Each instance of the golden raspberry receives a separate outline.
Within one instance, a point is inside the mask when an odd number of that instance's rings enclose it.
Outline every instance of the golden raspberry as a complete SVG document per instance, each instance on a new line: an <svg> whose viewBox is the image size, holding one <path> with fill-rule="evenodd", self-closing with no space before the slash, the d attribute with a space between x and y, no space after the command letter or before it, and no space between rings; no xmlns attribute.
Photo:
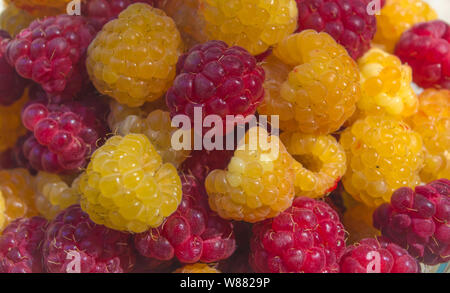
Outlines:
<svg viewBox="0 0 450 293"><path fill-rule="evenodd" d="M82 208L95 223L104 225L112 229L139 233L160 225L164 219L175 211L180 203L182 194L180 178L175 167L169 163L164 163L146 136L142 134L129 134L125 136L114 136L108 139L105 144L95 151L85 173L81 177L79 184L81 193L80 203Z"/></svg>
<svg viewBox="0 0 450 293"><path fill-rule="evenodd" d="M28 95L26 90L22 97L11 105L7 106L0 106L0 152L14 146L18 138L26 133L26 130L22 123L21 118L21 111L23 107L28 101Z"/></svg>
<svg viewBox="0 0 450 293"><path fill-rule="evenodd" d="M71 182L57 175L40 171L35 178L35 204L37 209L41 215L50 220L55 218L58 213L66 208L79 202L80 194L78 187L79 178L74 179L71 185L66 182L67 181Z"/></svg>
<svg viewBox="0 0 450 293"><path fill-rule="evenodd" d="M249 130L239 144L226 170L213 170L206 179L205 185L209 198L210 207L223 218L249 222L257 222L269 218L275 217L281 212L291 206L294 196L294 171L292 167L293 160L277 136L269 136L265 129L258 127L254 127Z"/></svg>
<svg viewBox="0 0 450 293"><path fill-rule="evenodd" d="M246 49L253 55L258 55L281 41L287 36L295 31L297 27L297 22L298 12L295 0L280 0L276 1L258 0L233 0L229 1L217 0L200 0L199 14L204 17L206 33L210 39L224 41L229 45L237 45Z"/></svg>
<svg viewBox="0 0 450 293"><path fill-rule="evenodd" d="M260 114L273 115L279 115L281 130L296 131L311 134L328 134L337 130L355 111L355 105L360 96L359 72L356 64L343 47L335 42L333 38L324 32L318 33L312 30L306 30L288 37L275 48L274 54L277 58L271 57L263 64L266 74L266 79L264 86L267 92L263 103L258 110ZM280 64L281 61L288 65Z"/></svg>
<svg viewBox="0 0 450 293"><path fill-rule="evenodd" d="M377 45L381 45L383 49L390 53L393 53L396 44L400 38L401 34L410 28L415 24L432 20L437 19L437 13L433 10L429 4L422 0L387 0L385 5L381 10L379 15L376 15L377 24L377 28L375 36L373 40Z"/></svg>
<svg viewBox="0 0 450 293"><path fill-rule="evenodd" d="M161 10L142 3L136 3L121 12L118 18L107 23L102 29L88 48L87 69L92 81L97 89L102 93L111 96L121 103L133 107L141 106L145 101L153 101L161 97L170 86L175 76L176 64L179 56L182 52L182 44L180 35L172 19Z"/></svg>
<svg viewBox="0 0 450 293"><path fill-rule="evenodd" d="M294 157L295 161L293 164L295 175L295 192L296 196L305 196L313 198L322 197L336 188L338 183L345 172L346 168L346 158L344 149L336 140L333 136L329 135L321 136L302 134L297 132L293 133L285 132L280 137L289 153Z"/></svg>
<svg viewBox="0 0 450 293"><path fill-rule="evenodd" d="M389 201L394 190L403 186L413 187L420 183L419 172L423 164L422 139L418 133L410 129L408 125L402 121L388 116L368 116L357 121L352 126L347 128L341 135L340 142L346 151L347 159L347 171L343 178L343 183L346 191L357 200L369 206L374 207Z"/></svg>
<svg viewBox="0 0 450 293"><path fill-rule="evenodd" d="M19 33L22 29L27 28L32 21L36 18L25 10L18 9L15 5L11 4L6 7L0 15L0 28L6 31L13 37Z"/></svg>
<svg viewBox="0 0 450 293"><path fill-rule="evenodd" d="M186 265L175 270L173 273L220 273L220 271L213 267L207 264L201 263L196 263L192 264Z"/></svg>
<svg viewBox="0 0 450 293"><path fill-rule="evenodd" d="M400 59L394 55L385 52L377 48L373 48L357 61L360 69L362 97L357 104L358 110L362 111L359 116L370 115L387 114L395 116L404 117L412 115L417 112L418 104L418 99L411 86L412 80L412 69L407 65L402 65Z"/></svg>
<svg viewBox="0 0 450 293"><path fill-rule="evenodd" d="M171 126L171 122L170 113L162 110L154 110L146 116L141 113L130 113L130 115L123 117L119 121L115 121L117 116L117 112L111 112L112 117L108 119L111 122L110 127L115 134L124 135L131 133L138 133L146 135L164 162L172 163L176 168L189 156L190 152L189 150L175 150L172 146L172 135L179 129Z"/></svg>
<svg viewBox="0 0 450 293"><path fill-rule="evenodd" d="M6 220L5 217L6 206L5 205L5 200L1 191L0 189L0 233L4 225Z"/></svg>
<svg viewBox="0 0 450 293"><path fill-rule="evenodd" d="M431 89L423 91L419 98L419 112L408 120L413 129L421 135L424 143L425 161L424 168L421 170L420 175L423 182L427 183L440 178L450 178L450 90L440 89L442 90Z"/></svg>
<svg viewBox="0 0 450 293"><path fill-rule="evenodd" d="M8 225L12 221L17 218L38 216L38 213L35 207L34 201L33 178L27 170L22 168L16 168L18 169L0 170L0 190L4 198L5 208L4 217L5 219L4 226Z"/></svg>
<svg viewBox="0 0 450 293"><path fill-rule="evenodd" d="M20 9L26 10L33 15L37 17L56 15L58 14L65 13L67 4L73 0L9 0L6 2L10 2L14 5Z"/></svg>

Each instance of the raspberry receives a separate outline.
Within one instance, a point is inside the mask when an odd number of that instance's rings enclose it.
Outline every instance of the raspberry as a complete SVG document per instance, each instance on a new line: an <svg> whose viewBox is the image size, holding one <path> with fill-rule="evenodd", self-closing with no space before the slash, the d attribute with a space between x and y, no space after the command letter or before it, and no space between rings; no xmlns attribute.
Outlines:
<svg viewBox="0 0 450 293"><path fill-rule="evenodd" d="M393 243L386 242L381 239L365 238L358 243L347 247L340 261L340 272L345 273L418 273L420 269L418 262L404 249Z"/></svg>
<svg viewBox="0 0 450 293"><path fill-rule="evenodd" d="M135 257L131 241L131 235L127 233L111 230L104 226L93 223L78 205L74 205L59 213L55 219L50 222L44 238L42 249L43 251L43 263L47 272L52 273L64 273L78 270L77 267L72 265L74 259L80 259L79 272L84 273L119 273L132 271L135 261Z"/></svg>
<svg viewBox="0 0 450 293"><path fill-rule="evenodd" d="M11 223L4 229L0 238L0 273L42 273L41 252L41 245L44 238L48 222L44 218L38 217L31 218L21 218L17 219Z"/></svg>
<svg viewBox="0 0 450 293"><path fill-rule="evenodd" d="M171 140L175 132L179 129L171 126L171 121L169 112L158 110L150 112L147 116L141 115L129 115L110 126L113 132L119 135L125 135L131 133L138 133L145 134L153 145L160 156L162 157L163 161L171 163L177 168L189 154L190 150L177 150L173 149ZM113 122L114 118L108 119L108 120ZM188 133L189 137L192 134Z"/></svg>
<svg viewBox="0 0 450 293"><path fill-rule="evenodd" d="M201 263L194 263L196 264L186 265L182 267L181 267L174 271L174 273L221 273L216 268L212 267L209 265Z"/></svg>
<svg viewBox="0 0 450 293"><path fill-rule="evenodd" d="M26 169L18 168L17 169L7 170L0 170L0 190L3 196L5 204L5 211L4 215L5 221L4 225L8 225L12 221L17 218L37 216L38 214L34 202L34 192L32 188L33 182L33 178Z"/></svg>
<svg viewBox="0 0 450 293"><path fill-rule="evenodd" d="M298 11L296 5L295 0L284 0L274 1L256 0L252 1L242 0L231 1L213 0L199 0L199 13L204 19L206 32L209 38L224 41L231 46L236 45L244 48L249 51L252 55L258 55L281 41L287 36L296 30L297 24Z"/></svg>
<svg viewBox="0 0 450 293"><path fill-rule="evenodd" d="M374 226L379 229L384 237L408 250L411 255L417 258L422 262L429 265L433 265L450 261L450 180L446 179L440 179L423 186L416 186L414 191L408 187L403 187L396 190L393 194L390 203L386 203L378 207L375 211L373 215Z"/></svg>
<svg viewBox="0 0 450 293"><path fill-rule="evenodd" d="M403 32L407 30L414 25L418 23L433 20L437 18L437 14L428 3L422 0L387 0L384 6L376 17L377 21L377 27L375 36L373 40L377 45L381 45L387 52L392 53L396 44L400 38Z"/></svg>
<svg viewBox="0 0 450 293"><path fill-rule="evenodd" d="M318 33L312 30L305 30L300 33L293 34L287 38L274 50L274 54L277 58L272 57L267 59L264 66L267 76L264 86L267 93L263 104L258 110L260 114L273 115L279 115L281 130L296 131L311 134L327 134L338 130L341 126L355 111L355 104L360 97L359 74L356 64L343 47L336 43L332 37L324 32ZM290 65L279 64L283 62Z"/></svg>
<svg viewBox="0 0 450 293"><path fill-rule="evenodd" d="M34 13L40 13L40 11L56 11L61 12L65 11L66 5L72 0L10 0L14 5L21 9Z"/></svg>
<svg viewBox="0 0 450 293"><path fill-rule="evenodd" d="M245 222L233 222L235 238L236 238L236 249L234 253L228 258L219 262L217 269L224 273L252 273L253 271L249 263L250 246L252 230L252 224Z"/></svg>
<svg viewBox="0 0 450 293"><path fill-rule="evenodd" d="M167 217L176 211L182 197L181 181L173 164L163 162L153 146L145 135L139 134L129 134L123 137L115 136L108 139L105 144L95 151L85 173L81 177L80 181L81 199L81 206L95 223L104 225L116 230L126 230L138 233L143 232L153 227L158 227L163 221Z"/></svg>
<svg viewBox="0 0 450 293"><path fill-rule="evenodd" d="M208 38L204 29L204 19L199 14L199 0L159 0L158 7L165 11L167 15L173 18L180 32L185 45L190 48L199 43L207 42Z"/></svg>
<svg viewBox="0 0 450 293"><path fill-rule="evenodd" d="M393 116L402 117L410 116L417 112L418 104L418 99L411 86L412 78L411 68L407 65L402 65L401 61L395 56L385 52L379 49L373 48L364 55L358 62L361 74L361 85L362 93L361 98L357 104L358 110L363 113L359 116L382 114L386 113Z"/></svg>
<svg viewBox="0 0 450 293"><path fill-rule="evenodd" d="M24 135L26 133L26 129L23 126L20 118L20 114L23 106L28 100L28 94L25 92L19 100L8 106L2 106L0 103L0 151L3 151L14 146L20 136Z"/></svg>
<svg viewBox="0 0 450 293"><path fill-rule="evenodd" d="M40 171L35 178L35 205L40 214L50 220L54 219L58 213L70 206L78 203L80 197L78 187L78 178L74 180L72 184L66 183L64 179L57 175Z"/></svg>
<svg viewBox="0 0 450 293"><path fill-rule="evenodd" d="M313 0L296 0L299 12L298 21L298 31L302 31L306 29L313 29L318 32L323 31L329 34L340 44L346 48L350 56L356 60L364 54L370 47L370 43L375 34L376 28L376 19L374 15L369 15L367 11L367 4L365 0L321 0L317 1Z"/></svg>
<svg viewBox="0 0 450 293"><path fill-rule="evenodd" d="M226 150L220 150L214 149L210 151L206 150L193 150L190 155L182 164L180 168L184 172L188 174L192 174L197 180L203 184L206 178L210 172L216 169L224 169L226 168L234 153L234 151Z"/></svg>
<svg viewBox="0 0 450 293"><path fill-rule="evenodd" d="M5 216L6 206L2 191L0 189L0 232L4 226L6 221Z"/></svg>
<svg viewBox="0 0 450 293"><path fill-rule="evenodd" d="M85 55L87 47L95 35L95 31L85 18L81 16L58 15L53 17L48 17L41 20L36 20L31 23L29 27L23 30L7 45L6 52L6 57L9 63L15 67L18 74L25 78L30 79L41 85L46 92L51 93L61 93L65 91L71 93L75 93L79 91L86 82L87 76L85 69Z"/></svg>
<svg viewBox="0 0 450 293"><path fill-rule="evenodd" d="M450 90L443 90L427 89L419 97L419 112L413 116L408 121L412 128L421 135L424 145L425 159L424 161L425 165L420 174L422 181L426 183L439 178L450 178L450 157L447 155L450 148L450 135L449 131L450 123Z"/></svg>
<svg viewBox="0 0 450 293"><path fill-rule="evenodd" d="M97 141L106 131L98 115L103 108L101 104L85 102L69 102L62 105L51 104L47 106L40 103L32 103L23 110L22 117L23 124L35 135L29 137L25 142L23 146L23 152L30 162L33 168L53 173L68 172L73 172L85 166L86 162L90 155L97 148Z"/></svg>
<svg viewBox="0 0 450 293"><path fill-rule="evenodd" d="M125 9L130 5L139 2L146 3L150 5L154 5L155 0L83 0L82 5L82 15L88 17L94 24L98 29L101 29L103 25L115 18Z"/></svg>
<svg viewBox="0 0 450 293"><path fill-rule="evenodd" d="M415 83L424 88L434 87L441 88L450 89L450 25L442 21L438 20L417 24L407 31L403 33L395 49L395 54L404 62L409 64L413 69L413 77Z"/></svg>
<svg viewBox="0 0 450 293"><path fill-rule="evenodd" d="M359 120L341 134L340 142L346 151L348 168L343 178L343 183L346 191L357 200L371 207L375 207L390 200L393 190L403 186L415 186L420 182L419 173L423 164L422 140L419 134L410 129L408 125L401 121L393 118L380 116L370 116Z"/></svg>
<svg viewBox="0 0 450 293"><path fill-rule="evenodd" d="M290 208L282 213L274 219L270 219L254 225L251 246L250 263L255 271L262 273L303 272L307 273L332 272L339 272L338 261L345 249L345 234L343 225L340 223L338 214L324 202L304 197L297 197Z"/></svg>
<svg viewBox="0 0 450 293"><path fill-rule="evenodd" d="M244 118L255 113L257 107L264 97L263 83L264 79L264 70L256 64L256 60L244 49L238 46L228 47L223 41L210 41L192 48L188 53L181 56L177 65L177 76L172 87L167 91L166 100L172 116L184 114L191 118L192 128L195 120L194 115L195 108L202 110L202 119L209 115L217 114L221 117L227 132L234 126L225 122L226 115L242 115Z"/></svg>
<svg viewBox="0 0 450 293"><path fill-rule="evenodd" d="M235 250L235 240L233 232L233 225L229 222L220 218L210 210L206 194L203 186L192 175L182 174L181 176L183 191L183 198L176 212L166 219L159 228L150 230L135 236L135 245L138 251L143 255L147 257L165 261L170 260L175 257L182 263L208 262L216 262L220 260L228 258Z"/></svg>
<svg viewBox="0 0 450 293"><path fill-rule="evenodd" d="M344 174L346 169L346 158L344 150L332 135L323 136L307 135L296 132L283 132L280 137L289 153L296 159L293 165L295 174L295 192L296 196L305 196L313 198L324 196L335 189L340 179Z"/></svg>
<svg viewBox="0 0 450 293"><path fill-rule="evenodd" d="M205 185L209 198L209 203L212 210L217 212L222 218L250 222L257 222L269 218L275 217L291 205L294 195L294 177L293 160L277 136L270 136L264 128L254 127L249 130L241 141L230 162L225 170L218 169L210 172L205 181Z"/></svg>
<svg viewBox="0 0 450 293"><path fill-rule="evenodd" d="M102 93L111 96L121 103L133 107L141 106L145 101L153 101L161 97L170 86L175 76L175 66L178 58L182 51L182 44L180 35L172 19L166 16L163 11L142 3L135 3L120 13L119 17L105 25L89 47L87 61L87 69L92 81L97 89Z"/></svg>
<svg viewBox="0 0 450 293"><path fill-rule="evenodd" d="M19 9L14 4L10 4L1 12L0 17L0 28L7 31L11 36L15 36L23 29L27 28L30 24L30 23L37 18L28 12L24 10Z"/></svg>

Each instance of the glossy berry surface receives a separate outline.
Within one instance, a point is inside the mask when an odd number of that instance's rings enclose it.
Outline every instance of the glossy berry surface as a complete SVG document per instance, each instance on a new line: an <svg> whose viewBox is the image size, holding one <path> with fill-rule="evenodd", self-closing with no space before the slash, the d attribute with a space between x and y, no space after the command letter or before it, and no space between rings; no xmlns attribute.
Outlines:
<svg viewBox="0 0 450 293"><path fill-rule="evenodd" d="M41 263L42 252L41 248L48 222L43 217L33 217L31 218L19 218L12 222L2 231L2 235L0 237L0 273L42 273L42 261Z"/></svg>
<svg viewBox="0 0 450 293"><path fill-rule="evenodd" d="M87 68L91 80L99 92L111 96L121 103L133 107L141 106L147 101L153 101L161 97L171 85L175 76L175 69L178 58L182 52L182 42L174 21L162 11L144 3L134 3L121 12L118 18L111 21L103 27L89 47L87 62Z"/></svg>
<svg viewBox="0 0 450 293"><path fill-rule="evenodd" d="M312 29L316 31L323 31L329 34L340 44L346 48L350 56L356 60L364 54L370 47L370 43L375 34L376 28L376 20L375 15L368 14L367 9L367 4L365 0L322 0L318 1L314 0L296 0L299 12L298 21L298 32L306 29Z"/></svg>
<svg viewBox="0 0 450 293"><path fill-rule="evenodd" d="M183 198L176 212L166 219L160 227L135 236L135 245L138 251L143 255L147 257L166 261L176 257L181 263L194 263L199 261L204 263L215 262L228 258L234 251L236 246L233 231L233 224L221 218L210 209L208 205L208 199L203 186L191 175L182 174L181 179L183 187Z"/></svg>
<svg viewBox="0 0 450 293"><path fill-rule="evenodd" d="M403 121L382 116L369 116L364 119L359 120L341 134L340 141L347 154L347 171L343 178L343 183L346 191L357 200L369 206L375 207L390 200L393 191L398 188L404 186L412 187L420 183L419 173L423 165L422 139L418 133L414 131Z"/></svg>
<svg viewBox="0 0 450 293"><path fill-rule="evenodd" d="M50 222L45 234L42 248L43 252L43 264L47 273L68 273L72 272L87 273L125 273L131 271L135 262L135 256L131 244L131 235L126 233L109 229L107 227L93 223L78 205L74 205L59 213L55 219ZM78 267L73 261L77 259L80 261Z"/></svg>
<svg viewBox="0 0 450 293"><path fill-rule="evenodd" d="M259 114L272 115L279 115L280 129L287 131L297 131L309 134L328 134L339 129L344 122L354 113L357 101L360 97L359 72L356 64L343 47L337 43L331 36L324 32L318 33L312 30L305 30L288 37L273 50L276 58L272 57L268 58L263 66L267 76L264 86L267 93L263 103L258 109Z"/></svg>
<svg viewBox="0 0 450 293"><path fill-rule="evenodd" d="M129 134L125 136L114 136L109 138L104 145L97 149L92 156L86 171L82 176L80 180L81 199L80 204L83 209L95 223L104 225L113 229L138 233L143 232L151 228L160 226L165 218L175 212L181 201L182 195L181 181L176 169L172 164L164 162L146 136L142 134Z"/></svg>
<svg viewBox="0 0 450 293"><path fill-rule="evenodd" d="M242 115L244 118L255 113L257 107L264 97L264 90L262 85L265 77L264 71L256 62L255 58L244 49L236 46L228 47L223 41L210 41L193 47L189 52L181 56L177 64L177 76L172 87L167 91L166 101L172 116L183 114L187 115L191 120L192 125L194 121L195 110L202 111L202 118L214 114L221 116L226 132L234 125L227 126L225 115Z"/></svg>
<svg viewBox="0 0 450 293"><path fill-rule="evenodd" d="M414 82L423 88L436 87L450 90L450 25L443 21L438 20L417 24L407 31L403 33L395 48L395 53L403 62L408 64L412 67Z"/></svg>
<svg viewBox="0 0 450 293"><path fill-rule="evenodd" d="M83 16L71 16L62 14L57 16L40 19L33 21L28 28L21 31L7 46L6 53L6 57L9 63L14 66L18 74L25 78L30 79L41 85L46 92L51 93L61 93L63 92L76 93L83 87L86 82L87 76L85 68L85 59L87 47L92 40L96 32Z"/></svg>
<svg viewBox="0 0 450 293"><path fill-rule="evenodd" d="M297 197L291 207L274 218L253 225L253 232L251 243L250 263L256 272L265 273L285 273L289 272L298 273L303 272L307 273L334 272L339 272L339 266L338 261L345 249L345 232L338 215L331 207L324 202L304 197Z"/></svg>
<svg viewBox="0 0 450 293"><path fill-rule="evenodd" d="M181 267L174 271L174 273L221 273L217 269L206 264L200 263L194 263L196 264L186 265L182 267Z"/></svg>
<svg viewBox="0 0 450 293"><path fill-rule="evenodd" d="M295 0L285 0L273 1L257 0L253 1L241 0L233 1L211 0L199 0L200 4L199 9L199 14L203 17L205 22L204 27L209 38L213 40L220 40L225 42L231 46L236 45L244 48L249 51L252 55L257 55L264 52L272 46L282 41L285 37L294 32L297 26L297 20L298 12L296 6Z"/></svg>
<svg viewBox="0 0 450 293"><path fill-rule="evenodd" d="M216 169L225 169L233 156L234 151L230 150L193 150L188 158L184 161L180 167L183 172L194 175L196 179L203 183L210 172Z"/></svg>
<svg viewBox="0 0 450 293"><path fill-rule="evenodd" d="M411 255L417 258L422 262L429 265L447 262L450 260L450 230L449 226L450 218L450 181L447 179L438 179L426 185L416 186L414 190L407 187L403 187L396 190L393 194L390 203L386 203L378 207L373 216L374 226L379 229L384 237L408 250Z"/></svg>
<svg viewBox="0 0 450 293"><path fill-rule="evenodd" d="M341 273L418 273L420 269L418 262L404 249L393 243L386 242L382 238L378 239L374 238L366 238L353 245L347 247L340 261L340 269Z"/></svg>

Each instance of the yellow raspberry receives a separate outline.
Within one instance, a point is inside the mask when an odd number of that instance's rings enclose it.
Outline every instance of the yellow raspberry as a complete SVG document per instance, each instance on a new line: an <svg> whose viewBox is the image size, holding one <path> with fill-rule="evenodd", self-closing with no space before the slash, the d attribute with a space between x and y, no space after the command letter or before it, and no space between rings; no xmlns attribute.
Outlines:
<svg viewBox="0 0 450 293"><path fill-rule="evenodd" d="M40 214L50 220L55 218L58 213L70 206L79 202L80 193L78 187L79 177L74 180L71 185L58 175L40 171L35 178L35 185L34 187L36 192L35 199L35 205Z"/></svg>
<svg viewBox="0 0 450 293"><path fill-rule="evenodd" d="M161 97L170 86L175 76L176 65L178 58L182 52L182 44L180 35L173 20L161 10L142 3L136 3L121 12L118 18L107 23L98 34L88 48L87 69L90 77L95 86L101 93L111 96L121 103L133 107L141 106L147 101L153 101Z"/></svg>
<svg viewBox="0 0 450 293"><path fill-rule="evenodd" d="M0 106L0 152L1 152L15 145L18 138L26 133L26 130L22 123L21 118L21 112L23 107L28 101L28 95L26 90L22 97L11 105L7 106Z"/></svg>
<svg viewBox="0 0 450 293"><path fill-rule="evenodd" d="M439 90L435 89L427 89L419 97L419 112L408 120L413 129L421 135L424 143L425 161L424 168L421 170L420 175L423 182L427 183L436 179L443 178L450 178L450 90L443 89Z"/></svg>
<svg viewBox="0 0 450 293"><path fill-rule="evenodd" d="M296 196L305 196L313 198L321 197L335 189L340 179L344 174L346 169L346 159L345 152L342 146L338 143L334 137L330 135L320 136L297 133L284 132L280 137L288 152L292 155L295 160L293 165L295 174L295 192Z"/></svg>
<svg viewBox="0 0 450 293"><path fill-rule="evenodd" d="M288 37L275 48L274 55L278 58L270 57L263 66L266 73L266 79L264 86L267 92L263 103L258 110L260 114L273 115L279 115L281 129L288 131L298 131L310 134L328 134L339 129L344 122L355 112L356 103L360 96L359 73L357 65L342 46L336 43L332 37L324 32L318 33L312 30L305 30L300 33L294 34ZM280 64L281 61L288 65Z"/></svg>
<svg viewBox="0 0 450 293"><path fill-rule="evenodd" d="M172 164L163 162L160 156L144 134L129 134L125 136L114 136L108 139L105 144L95 151L85 173L82 174L79 184L81 193L81 198L80 202L82 209L88 213L90 217L95 223L102 224L112 229L139 233L160 225L164 219L175 211L182 200L181 181L176 169Z"/></svg>
<svg viewBox="0 0 450 293"><path fill-rule="evenodd" d="M107 120L113 122L109 125L115 134L124 135L131 133L138 133L146 135L155 148L158 153L162 158L164 162L172 163L176 168L189 156L190 152L189 150L175 150L172 146L172 135L179 129L171 126L171 122L170 113L162 110L154 110L146 116L136 112L124 117L117 122L113 116ZM111 112L114 117L118 113Z"/></svg>
<svg viewBox="0 0 450 293"><path fill-rule="evenodd" d="M342 222L348 235L347 244L352 244L360 241L365 238L372 238L380 235L380 231L373 227L373 223L372 217L375 207L369 207L362 203L355 201L349 194L344 191L342 194L342 197L344 202L345 210L344 214L342 218Z"/></svg>
<svg viewBox="0 0 450 293"><path fill-rule="evenodd" d="M6 7L0 15L0 28L6 31L13 37L19 33L23 29L29 26L29 25L36 17L24 10L19 9L14 5L11 4Z"/></svg>
<svg viewBox="0 0 450 293"><path fill-rule="evenodd" d="M292 167L293 160L277 136L270 136L264 128L255 127L250 129L239 143L238 147L228 165L226 170L214 170L206 177L205 186L208 194L211 208L223 218L251 222L257 222L269 218L275 217L281 212L291 206L294 196L294 171Z"/></svg>
<svg viewBox="0 0 450 293"><path fill-rule="evenodd" d="M221 273L220 271L213 267L207 264L201 263L196 263L192 264L186 265L175 270L173 273Z"/></svg>
<svg viewBox="0 0 450 293"><path fill-rule="evenodd" d="M357 61L360 69L362 97L357 104L358 109L362 112L360 118L365 115L377 115L386 113L390 115L402 117L410 116L417 112L418 104L417 96L411 86L412 80L412 69L407 65L402 65L400 59L394 55L385 52L377 48L373 48Z"/></svg>
<svg viewBox="0 0 450 293"><path fill-rule="evenodd" d="M199 14L204 18L206 33L210 39L225 41L229 45L238 45L248 50L251 54L256 55L260 54L281 41L287 36L295 31L297 27L297 23L298 11L295 0L279 0L275 1L259 0L200 0Z"/></svg>
<svg viewBox="0 0 450 293"><path fill-rule="evenodd" d="M0 233L4 225L6 220L5 217L6 206L5 205L5 200L3 196L1 189L0 191Z"/></svg>
<svg viewBox="0 0 450 293"><path fill-rule="evenodd" d="M437 14L428 3L422 0L387 0L385 5L381 10L379 15L376 15L377 25L377 30L373 42L380 46L389 53L393 53L396 44L400 38L402 33L418 23L437 19Z"/></svg>
<svg viewBox="0 0 450 293"><path fill-rule="evenodd" d="M5 208L4 217L5 219L4 226L8 225L12 221L17 218L26 217L30 217L38 215L34 202L33 178L27 170L22 168L16 168L18 169L0 170L0 190L4 198Z"/></svg>
<svg viewBox="0 0 450 293"><path fill-rule="evenodd" d="M14 5L20 9L26 10L33 15L37 17L55 15L66 12L66 5L73 0L9 0L6 2L10 2Z"/></svg>
<svg viewBox="0 0 450 293"><path fill-rule="evenodd" d="M414 187L420 183L419 172L423 164L422 139L418 133L410 129L408 125L402 121L389 116L369 116L359 120L341 134L340 142L346 151L347 159L347 171L343 178L343 183L346 191L357 200L369 206L374 207L389 201L394 190L403 186Z"/></svg>

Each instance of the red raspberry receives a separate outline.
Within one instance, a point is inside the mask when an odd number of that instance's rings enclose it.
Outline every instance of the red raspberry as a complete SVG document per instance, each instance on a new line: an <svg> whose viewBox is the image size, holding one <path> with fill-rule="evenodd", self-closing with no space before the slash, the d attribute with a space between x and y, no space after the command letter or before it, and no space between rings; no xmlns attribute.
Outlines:
<svg viewBox="0 0 450 293"><path fill-rule="evenodd" d="M172 87L167 91L166 100L172 117L178 114L185 114L190 118L193 126L195 108L202 108L202 120L208 115L215 114L221 117L225 127L225 115L241 115L245 117L255 113L257 107L263 99L264 95L263 82L265 78L264 70L256 63L256 59L244 49L237 46L229 47L223 41L210 41L195 46L188 52L180 57L177 64L177 76ZM227 127L227 131L233 127Z"/></svg>
<svg viewBox="0 0 450 293"><path fill-rule="evenodd" d="M111 20L117 18L118 15L131 4L139 2L146 3L150 5L154 6L156 0L83 0L82 5L82 15L87 17L93 24L97 29L101 29L103 26L105 24Z"/></svg>
<svg viewBox="0 0 450 293"><path fill-rule="evenodd" d="M106 103L102 105L98 98L88 98L84 101L66 103L62 105L51 104L47 106L38 102L28 105L24 110L22 114L22 120L25 127L32 131L34 135L29 137L25 142L23 146L23 152L25 156L30 162L31 166L36 169L54 173L75 171L84 166L90 155L97 147L97 141L106 133L105 124L100 118L105 118L108 107Z"/></svg>
<svg viewBox="0 0 450 293"><path fill-rule="evenodd" d="M380 230L383 236L395 243L408 250L410 254L426 264L432 265L449 261L450 257L450 180L446 179L440 179L423 186L415 186L415 193L411 188L403 187L396 190L392 195L390 204L386 203L378 207L373 214L373 219L374 227Z"/></svg>
<svg viewBox="0 0 450 293"><path fill-rule="evenodd" d="M0 238L0 273L42 273L41 252L41 245L44 238L45 232L48 222L43 217L35 217L31 218L19 218L12 222L4 229Z"/></svg>
<svg viewBox="0 0 450 293"><path fill-rule="evenodd" d="M450 26L446 22L439 20L421 23L414 26L410 29L403 33L395 49L395 53L404 63L408 63L413 68L413 79L415 83L424 88L434 87L441 88L450 89Z"/></svg>
<svg viewBox="0 0 450 293"><path fill-rule="evenodd" d="M345 232L337 213L325 202L305 197L298 197L293 201L293 206L275 218L254 224L251 245L250 263L256 272L272 273L291 272L317 273L322 272L339 272L338 262L345 249Z"/></svg>
<svg viewBox="0 0 450 293"><path fill-rule="evenodd" d="M15 70L7 61L5 57L6 47L9 42L11 38L7 32L3 30L0 30L0 105L6 106L10 105L22 97L24 91L27 84L27 81L18 75Z"/></svg>
<svg viewBox="0 0 450 293"><path fill-rule="evenodd" d="M132 239L130 234L118 231L112 230L104 226L96 224L90 220L87 214L82 211L79 205L74 205L59 213L55 219L50 222L46 232L43 244L43 263L47 272L54 273L64 273L70 270L76 270L76 263L74 267L67 266L80 256L80 273L119 273L132 271L135 261L135 257L132 245Z"/></svg>
<svg viewBox="0 0 450 293"><path fill-rule="evenodd" d="M135 245L138 251L144 256L161 260L170 260L175 256L179 261L184 263L207 262L215 262L229 257L235 251L235 241L232 223L221 218L210 210L204 188L192 175L181 175L182 182L183 198L176 212L166 219L160 227L135 235Z"/></svg>
<svg viewBox="0 0 450 293"><path fill-rule="evenodd" d="M7 61L15 68L18 74L25 78L30 79L41 85L46 92L51 93L60 93L65 91L72 94L79 91L87 80L87 73L85 67L86 52L89 44L95 36L95 29L90 25L84 17L79 16L61 15L45 18L41 20L36 20L31 23L29 27L23 30L7 45L6 52Z"/></svg>
<svg viewBox="0 0 450 293"><path fill-rule="evenodd" d="M356 244L347 247L340 261L340 273L367 273L371 272L380 273L418 273L420 268L418 263L406 250L395 244L384 241L382 238L378 239L372 238L366 238L361 240ZM376 263L379 259L379 265Z"/></svg>
<svg viewBox="0 0 450 293"><path fill-rule="evenodd" d="M370 47L370 43L374 36L376 31L376 20L375 15L369 15L367 11L367 0L296 0L299 12L298 21L298 32L308 29L313 29L319 32L324 31L331 35L337 42L346 48L350 56L356 60L364 54Z"/></svg>

